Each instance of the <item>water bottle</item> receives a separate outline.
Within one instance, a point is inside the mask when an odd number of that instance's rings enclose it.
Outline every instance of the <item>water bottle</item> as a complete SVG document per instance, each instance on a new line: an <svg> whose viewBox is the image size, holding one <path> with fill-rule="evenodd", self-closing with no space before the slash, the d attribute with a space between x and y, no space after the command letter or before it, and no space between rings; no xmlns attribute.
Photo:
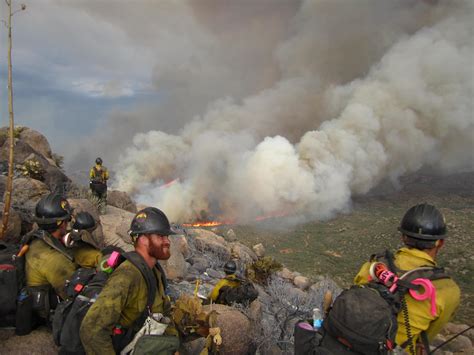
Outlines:
<svg viewBox="0 0 474 355"><path fill-rule="evenodd" d="M20 336L29 334L32 330L33 326L33 313L33 303L32 297L26 289L22 289L17 299L16 322L15 320L16 326L15 333Z"/></svg>
<svg viewBox="0 0 474 355"><path fill-rule="evenodd" d="M313 311L313 329L315 330L319 330L322 326L323 319L322 318L321 312L319 308L314 308Z"/></svg>

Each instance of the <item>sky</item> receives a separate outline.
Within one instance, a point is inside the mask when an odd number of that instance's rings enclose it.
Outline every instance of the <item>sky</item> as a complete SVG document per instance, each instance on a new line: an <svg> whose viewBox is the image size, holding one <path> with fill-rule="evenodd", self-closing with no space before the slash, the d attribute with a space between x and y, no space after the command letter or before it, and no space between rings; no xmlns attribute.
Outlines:
<svg viewBox="0 0 474 355"><path fill-rule="evenodd" d="M364 194L383 180L397 181L399 177L428 167L443 173L474 170L473 65L473 1L399 0L204 0L194 1L148 0L34 0L26 3L27 9L14 15L14 103L16 124L34 128L46 135L55 153L65 156L65 168L71 176L81 176L99 155L113 173L112 187L131 193L139 202L157 206L178 222L208 217L244 221L267 215L293 214L297 220L324 219L350 207L352 196ZM0 79L6 88L6 30L1 37ZM7 124L6 89L1 94L2 126ZM1 12L5 17L5 6L2 2Z"/></svg>

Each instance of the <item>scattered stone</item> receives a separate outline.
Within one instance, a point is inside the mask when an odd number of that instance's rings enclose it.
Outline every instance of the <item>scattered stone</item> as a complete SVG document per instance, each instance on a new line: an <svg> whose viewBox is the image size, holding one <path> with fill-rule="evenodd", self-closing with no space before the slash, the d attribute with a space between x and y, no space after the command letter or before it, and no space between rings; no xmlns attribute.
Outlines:
<svg viewBox="0 0 474 355"><path fill-rule="evenodd" d="M282 278L287 280L291 280L291 282L294 278L294 274L289 270L290 269L284 268L282 270L277 272L277 276L281 277Z"/></svg>
<svg viewBox="0 0 474 355"><path fill-rule="evenodd" d="M472 344L471 340L467 337L463 335L459 335L454 339L446 344L444 347L445 350L455 352L453 353L460 352L471 353L472 355L472 352L467 352L468 350L472 350Z"/></svg>
<svg viewBox="0 0 474 355"><path fill-rule="evenodd" d="M261 243L254 245L252 248L256 255L260 258L265 256L265 248L262 243Z"/></svg>
<svg viewBox="0 0 474 355"><path fill-rule="evenodd" d="M225 234L225 239L230 242L234 242L237 241L237 237L235 233L232 229L229 229Z"/></svg>
<svg viewBox="0 0 474 355"><path fill-rule="evenodd" d="M310 281L307 277L301 276L296 276L293 281L294 285L297 287L302 290L306 290L310 285Z"/></svg>

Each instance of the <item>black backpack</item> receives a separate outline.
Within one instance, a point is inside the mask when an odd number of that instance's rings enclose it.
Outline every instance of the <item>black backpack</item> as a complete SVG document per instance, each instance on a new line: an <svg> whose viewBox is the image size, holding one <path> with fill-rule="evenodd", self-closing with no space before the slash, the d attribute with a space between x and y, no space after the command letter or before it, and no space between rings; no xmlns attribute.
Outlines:
<svg viewBox="0 0 474 355"><path fill-rule="evenodd" d="M15 326L15 322L17 305L17 300L21 291L25 284L24 261L24 257L17 257L17 255L20 250L20 245L16 244L10 244L0 241L0 326Z"/></svg>
<svg viewBox="0 0 474 355"><path fill-rule="evenodd" d="M397 286L395 290L388 285L373 281L361 286L357 285L345 290L336 298L323 323L323 327L318 334L323 334L318 341L318 345L312 353L317 354L322 354L326 351L336 354L354 353L368 355L386 354L396 346L395 341L398 327L397 316L399 312L406 312L407 316L403 317L408 321L408 312L405 300L405 294L410 290L419 287L411 283L414 279L421 278L431 280L435 280L449 277L444 272L443 268L431 267L423 267L404 273L395 267L393 254L387 251L382 254L372 256L371 261L375 262L379 261L387 265L389 270L400 277L396 282ZM411 338L404 344L398 344L404 348L412 343ZM425 342L426 337L422 333L422 338ZM405 327L410 328L409 322Z"/></svg>
<svg viewBox="0 0 474 355"><path fill-rule="evenodd" d="M79 335L81 323L90 307L95 301L105 285L111 273L100 271L93 269L79 268L73 275L70 280L66 285L66 290L68 299L60 303L56 309L53 321L53 338L56 345L61 346L60 354L85 354ZM116 267L126 260L128 260L140 270L146 282L148 288L147 305L141 316L137 320L134 325L126 333L119 337L114 337L114 346L116 350L120 350L130 342L135 332L139 330L148 315L148 309L152 307L155 297L157 285L157 281L153 272L148 266L140 255L135 252L121 253ZM158 262L157 265L162 275L162 280L164 288L166 289L166 280L164 272Z"/></svg>
<svg viewBox="0 0 474 355"><path fill-rule="evenodd" d="M250 281L244 280L240 280L240 285L236 287L225 286L220 289L218 299L217 297L216 303L222 304L229 305L236 303L247 305L254 301L258 296L258 292L254 286Z"/></svg>

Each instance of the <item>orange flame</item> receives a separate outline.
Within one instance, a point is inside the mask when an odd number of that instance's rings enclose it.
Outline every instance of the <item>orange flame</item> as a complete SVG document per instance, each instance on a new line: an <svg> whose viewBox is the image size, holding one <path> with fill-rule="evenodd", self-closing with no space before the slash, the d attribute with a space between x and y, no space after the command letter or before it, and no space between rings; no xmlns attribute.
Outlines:
<svg viewBox="0 0 474 355"><path fill-rule="evenodd" d="M215 221L208 221L204 222L187 223L181 224L185 227L212 227L219 226L226 223Z"/></svg>

